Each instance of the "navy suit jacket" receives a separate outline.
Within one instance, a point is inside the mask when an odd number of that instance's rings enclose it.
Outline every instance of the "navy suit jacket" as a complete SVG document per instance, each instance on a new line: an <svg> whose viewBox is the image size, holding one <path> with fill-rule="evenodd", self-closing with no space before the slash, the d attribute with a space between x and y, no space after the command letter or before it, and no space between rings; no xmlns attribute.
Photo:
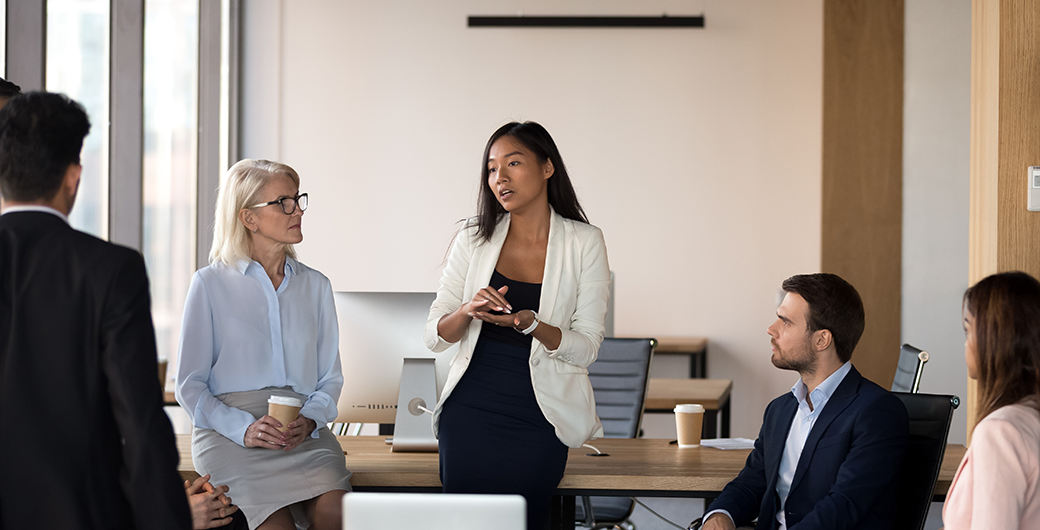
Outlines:
<svg viewBox="0 0 1040 530"><path fill-rule="evenodd" d="M906 410L899 399L864 377L853 367L836 389L817 419L802 450L784 509L788 530L823 530L893 528L896 503L895 480L903 460L908 440L908 422ZM777 529L776 514L781 507L776 488L781 460L789 431L798 406L796 398L790 392L773 400L767 408L759 436L743 470L723 491L708 510L725 509L731 514L737 526L745 525L758 517L758 529Z"/></svg>
<svg viewBox="0 0 1040 530"><path fill-rule="evenodd" d="M0 528L106 529L189 529L192 521L183 485L177 472L178 454L170 421L163 410L145 264L140 254L75 230L57 216L42 212L13 212L0 216L0 424L6 427L0 446L0 465L5 479L0 485Z"/></svg>

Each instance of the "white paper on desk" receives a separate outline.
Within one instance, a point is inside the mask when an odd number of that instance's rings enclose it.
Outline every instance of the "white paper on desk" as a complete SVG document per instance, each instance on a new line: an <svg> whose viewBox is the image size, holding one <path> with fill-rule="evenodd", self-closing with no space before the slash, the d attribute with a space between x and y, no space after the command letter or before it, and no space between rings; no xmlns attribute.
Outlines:
<svg viewBox="0 0 1040 530"><path fill-rule="evenodd" d="M747 449L753 449L754 445L754 440L743 438L718 438L716 439L705 439L701 441L701 446L711 447L724 450Z"/></svg>

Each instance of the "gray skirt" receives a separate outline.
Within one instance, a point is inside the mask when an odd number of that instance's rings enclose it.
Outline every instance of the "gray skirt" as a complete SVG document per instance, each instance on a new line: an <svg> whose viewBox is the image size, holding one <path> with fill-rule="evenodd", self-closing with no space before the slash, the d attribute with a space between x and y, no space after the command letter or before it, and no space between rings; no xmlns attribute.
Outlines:
<svg viewBox="0 0 1040 530"><path fill-rule="evenodd" d="M192 435L192 455L194 466L199 474L211 474L211 484L230 486L228 495L243 512L251 529L255 529L277 510L289 505L298 528L308 528L310 524L302 508L294 505L333 490L351 491L349 480L351 472L346 469L344 452L335 437L324 424L319 430L319 438L308 438L292 451L284 451L244 447L213 430L194 428ZM307 397L287 388L269 387L261 390L230 393L214 396L228 406L246 411L258 419L268 412L267 400L272 395L296 397L305 402Z"/></svg>

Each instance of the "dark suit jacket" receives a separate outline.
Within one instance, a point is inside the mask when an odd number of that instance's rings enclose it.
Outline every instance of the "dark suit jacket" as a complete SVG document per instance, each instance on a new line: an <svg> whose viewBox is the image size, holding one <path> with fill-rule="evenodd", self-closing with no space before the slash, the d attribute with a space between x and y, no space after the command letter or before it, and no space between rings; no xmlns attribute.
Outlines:
<svg viewBox="0 0 1040 530"><path fill-rule="evenodd" d="M0 528L51 528L55 529L192 528L184 487L176 470L178 457L171 425L162 408L147 280L143 259L138 253L74 230L54 214L40 212L17 212L0 216L0 425L4 426L0 441Z"/></svg>
<svg viewBox="0 0 1040 530"><path fill-rule="evenodd" d="M898 398L866 379L853 367L833 393L811 430L799 459L785 507L785 517L789 530L883 529L893 527L895 510L895 481L905 453L908 437L908 422L906 410ZM724 490L708 510L725 509L732 515L737 526L746 525L758 516L758 529L778 527L775 515L781 505L776 490L781 460L789 430L798 406L793 393L787 393L771 402L766 411L759 436L743 470Z"/></svg>

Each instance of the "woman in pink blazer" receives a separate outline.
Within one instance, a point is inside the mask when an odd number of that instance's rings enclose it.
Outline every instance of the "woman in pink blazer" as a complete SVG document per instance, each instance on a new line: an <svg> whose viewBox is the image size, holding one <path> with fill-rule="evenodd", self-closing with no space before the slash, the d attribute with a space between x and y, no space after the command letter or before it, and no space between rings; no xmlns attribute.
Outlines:
<svg viewBox="0 0 1040 530"><path fill-rule="evenodd" d="M943 511L943 517L947 530L972 529L998 529L1007 530L1037 528L1040 523L1040 357L1040 282L1022 271L991 275L967 290L964 299L965 356L969 376L978 382L977 424L974 429L970 446L951 485Z"/></svg>

